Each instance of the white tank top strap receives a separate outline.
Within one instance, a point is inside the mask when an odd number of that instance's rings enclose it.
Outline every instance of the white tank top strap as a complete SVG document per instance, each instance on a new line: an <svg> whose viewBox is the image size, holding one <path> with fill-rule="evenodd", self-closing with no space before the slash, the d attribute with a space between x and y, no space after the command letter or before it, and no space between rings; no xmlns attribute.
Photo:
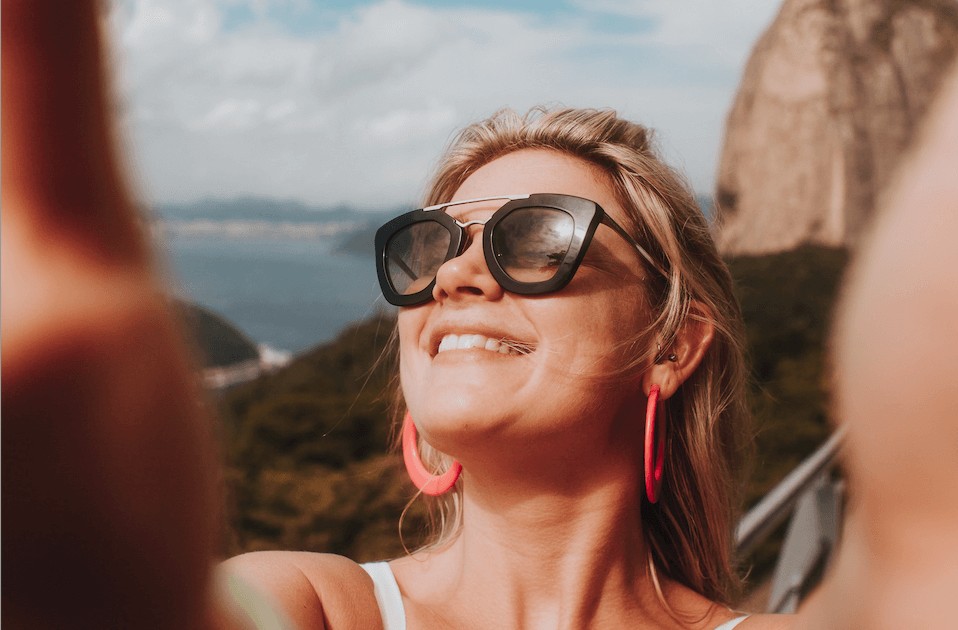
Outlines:
<svg viewBox="0 0 958 630"><path fill-rule="evenodd" d="M374 592L381 614L384 630L405 630L406 626L404 607L400 590L388 562L361 563L360 565L370 576L374 584Z"/></svg>
<svg viewBox="0 0 958 630"><path fill-rule="evenodd" d="M749 615L743 615L722 624L716 627L715 630L732 630L737 627L740 623L749 617Z"/></svg>

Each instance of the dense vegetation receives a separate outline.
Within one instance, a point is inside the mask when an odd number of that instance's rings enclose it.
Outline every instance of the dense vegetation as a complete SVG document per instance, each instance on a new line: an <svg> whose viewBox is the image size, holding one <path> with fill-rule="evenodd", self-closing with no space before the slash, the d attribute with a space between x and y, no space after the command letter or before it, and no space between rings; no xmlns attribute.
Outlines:
<svg viewBox="0 0 958 630"><path fill-rule="evenodd" d="M394 359L384 354L393 324L389 318L377 318L346 330L333 342L306 353L285 369L229 392L221 401L227 421L224 438L228 462L227 481L231 491L231 533L227 552L271 548L304 549L341 553L360 560L403 554L396 526L414 491L405 477L398 455L385 453L392 437L389 421ZM750 502L760 496L826 438L828 385L823 354L832 307L846 257L842 251L808 247L792 252L730 261L746 317L754 376L751 398L756 417L756 459L748 492ZM415 503L403 519L406 544L413 544L424 519L420 502Z"/></svg>
<svg viewBox="0 0 958 630"><path fill-rule="evenodd" d="M751 474L747 498L750 504L766 493L780 479L825 440L829 432L828 421L830 382L825 353L833 308L847 259L845 250L806 247L795 251L766 256L738 258L728 261L734 277L745 320L753 379L750 395L756 426L755 466Z"/></svg>
<svg viewBox="0 0 958 630"><path fill-rule="evenodd" d="M304 354L286 368L229 392L220 402L226 421L224 437L232 530L227 543L227 552L275 548L335 551L361 560L400 554L399 515L413 496L397 456L386 452L391 439L389 416L394 361L385 350L395 322L383 315L344 330L335 341ZM424 520L420 506L414 506L404 520L407 542L413 544Z"/></svg>

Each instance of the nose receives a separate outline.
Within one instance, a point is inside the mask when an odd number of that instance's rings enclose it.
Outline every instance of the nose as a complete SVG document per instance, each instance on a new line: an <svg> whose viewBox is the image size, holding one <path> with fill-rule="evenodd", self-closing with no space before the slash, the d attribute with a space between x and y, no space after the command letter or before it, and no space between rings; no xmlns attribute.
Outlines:
<svg viewBox="0 0 958 630"><path fill-rule="evenodd" d="M460 300L472 297L481 297L488 300L497 300L502 297L503 289L492 276L485 261L481 235L482 225L477 222L466 227L467 235L470 239L462 254L447 261L441 265L436 275L436 281L433 291L433 298L440 303L450 300Z"/></svg>

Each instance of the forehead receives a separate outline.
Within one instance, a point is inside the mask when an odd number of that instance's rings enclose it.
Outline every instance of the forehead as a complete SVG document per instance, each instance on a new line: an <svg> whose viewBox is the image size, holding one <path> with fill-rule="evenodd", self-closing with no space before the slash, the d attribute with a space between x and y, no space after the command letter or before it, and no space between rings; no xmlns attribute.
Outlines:
<svg viewBox="0 0 958 630"><path fill-rule="evenodd" d="M478 169L467 178L453 196L452 201L506 194L531 193L554 193L578 196L595 201L617 220L622 218L623 213L615 197L609 176L596 165L579 158L548 149L525 149L501 156ZM501 202L490 202L494 205L501 205Z"/></svg>

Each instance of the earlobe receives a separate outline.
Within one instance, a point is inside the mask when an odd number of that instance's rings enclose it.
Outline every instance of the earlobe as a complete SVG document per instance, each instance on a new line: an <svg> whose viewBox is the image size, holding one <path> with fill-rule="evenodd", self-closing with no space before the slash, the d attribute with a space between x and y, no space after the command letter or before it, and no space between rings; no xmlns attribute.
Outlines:
<svg viewBox="0 0 958 630"><path fill-rule="evenodd" d="M714 337L714 325L711 311L704 303L692 301L686 319L678 330L670 347L662 349L657 355L659 359L646 372L643 378L643 389L647 397L653 385L659 385L661 401L672 396L700 365Z"/></svg>

